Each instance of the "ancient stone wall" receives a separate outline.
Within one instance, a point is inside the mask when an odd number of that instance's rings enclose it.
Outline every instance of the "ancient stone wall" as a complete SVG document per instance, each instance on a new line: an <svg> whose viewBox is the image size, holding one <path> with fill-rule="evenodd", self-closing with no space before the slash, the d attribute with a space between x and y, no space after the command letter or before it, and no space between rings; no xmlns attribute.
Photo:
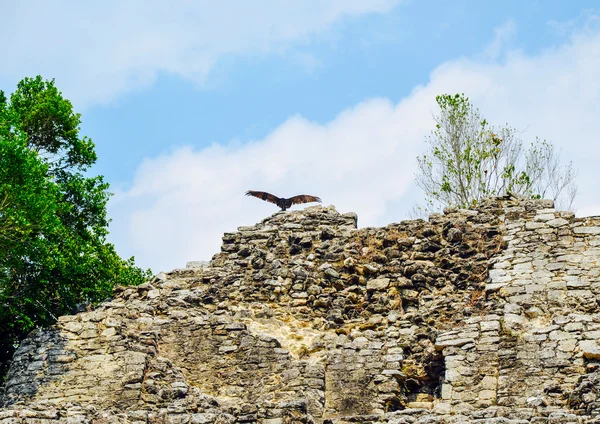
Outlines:
<svg viewBox="0 0 600 424"><path fill-rule="evenodd" d="M538 423L593 422L600 409L599 389L600 327L600 218L579 219L551 208L551 202L496 197L483 203L478 210L448 210L427 220L406 221L381 228L356 229L356 216L321 207L276 214L258 224L224 235L222 251L210 261L160 275L140 287L117 289L114 299L88 312L62 317L53 329L35 331L17 351L1 399L0 422L163 422L200 423L257 422L273 424L288 422L463 423L475 422Z"/></svg>
<svg viewBox="0 0 600 424"><path fill-rule="evenodd" d="M572 213L557 212L552 209L535 209L535 205L527 207L520 205L507 209L507 249L494 260L487 290L497 290L502 308L502 331L500 343L500 362L498 384L498 405L525 405L529 400L551 405L564 405L581 375L586 373L588 365L600 359L600 347L597 342L600 337L600 218L575 219ZM510 371L516 368L521 370L519 377Z"/></svg>

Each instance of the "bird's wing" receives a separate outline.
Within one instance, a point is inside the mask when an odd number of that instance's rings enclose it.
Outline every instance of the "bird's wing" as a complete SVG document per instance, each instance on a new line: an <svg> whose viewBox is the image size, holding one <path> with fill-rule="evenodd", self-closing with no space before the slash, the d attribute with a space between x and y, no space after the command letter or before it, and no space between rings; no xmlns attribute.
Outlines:
<svg viewBox="0 0 600 424"><path fill-rule="evenodd" d="M275 204L277 204L278 200L280 200L278 197L266 192L249 190L245 193L247 196L251 196L256 197L262 200Z"/></svg>
<svg viewBox="0 0 600 424"><path fill-rule="evenodd" d="M319 197L308 195L303 194L301 195L297 195L288 199L292 201L292 204L300 204L304 203L317 202L321 203L321 199Z"/></svg>

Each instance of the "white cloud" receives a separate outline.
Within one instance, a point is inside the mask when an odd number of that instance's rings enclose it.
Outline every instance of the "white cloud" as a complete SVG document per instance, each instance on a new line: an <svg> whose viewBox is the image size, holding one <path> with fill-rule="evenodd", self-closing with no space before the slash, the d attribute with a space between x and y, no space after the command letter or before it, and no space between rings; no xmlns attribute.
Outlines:
<svg viewBox="0 0 600 424"><path fill-rule="evenodd" d="M563 150L564 159L573 161L578 168L580 193L575 206L589 214L599 214L600 193L597 189L600 123L600 31L587 30L575 34L562 45L531 56L507 51L499 62L490 63L488 58L462 59L442 64L432 72L429 83L415 88L411 94L395 105L384 99L368 100L344 111L326 125L319 125L298 117L290 118L264 139L241 145L215 146L199 151L185 146L170 154L148 159L140 166L131 189L118 195L111 204L111 216L115 217L112 232L116 244L124 255L135 254L141 264L157 271L184 265L185 261L208 259L219 250L221 233L234 230L237 226L252 224L276 211L275 206L242 195L248 189L265 190L284 197L304 193L321 196L326 204L334 204L341 212L354 211L358 213L360 226L382 225L402 219L414 200L413 179L417 155L424 147L423 138L431 130L435 96L441 93L465 92L492 123L509 123L515 127L528 130L522 135L525 141L539 136L547 139Z"/></svg>
<svg viewBox="0 0 600 424"><path fill-rule="evenodd" d="M509 20L494 30L495 35L492 41L488 44L484 50L483 55L484 58L495 61L499 59L506 50L514 37L516 32L516 25L514 20Z"/></svg>
<svg viewBox="0 0 600 424"><path fill-rule="evenodd" d="M147 86L153 82L159 72L171 73L202 84L218 61L226 56L276 53L284 51L295 43L307 42L317 34L323 33L345 17L371 13L381 13L389 10L401 0L306 0L291 2L276 0L261 1L259 8L254 2L228 0L167 2L155 0L85 2L64 0L51 1L4 2L1 7L0 39L11 41L0 43L0 57L7 58L0 68L0 86L12 87L24 76L41 75L55 78L67 97L73 100L79 109L91 104L109 102L121 94Z"/></svg>

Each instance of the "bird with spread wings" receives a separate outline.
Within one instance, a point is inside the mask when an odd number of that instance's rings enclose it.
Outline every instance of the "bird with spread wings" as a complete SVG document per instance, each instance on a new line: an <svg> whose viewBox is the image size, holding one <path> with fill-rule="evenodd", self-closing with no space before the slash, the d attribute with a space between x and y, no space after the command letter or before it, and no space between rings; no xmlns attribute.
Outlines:
<svg viewBox="0 0 600 424"><path fill-rule="evenodd" d="M284 211L289 208L294 204L300 204L304 203L317 202L321 203L321 199L319 197L308 195L303 194L294 196L290 198L280 198L276 196L266 192L249 190L246 193L247 196L251 196L256 197L262 200L275 204L279 207Z"/></svg>

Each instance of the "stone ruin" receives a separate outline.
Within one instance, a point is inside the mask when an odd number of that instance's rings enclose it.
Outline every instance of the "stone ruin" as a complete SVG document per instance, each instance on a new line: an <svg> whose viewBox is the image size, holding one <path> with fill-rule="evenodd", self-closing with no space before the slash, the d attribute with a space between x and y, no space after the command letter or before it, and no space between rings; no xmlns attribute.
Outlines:
<svg viewBox="0 0 600 424"><path fill-rule="evenodd" d="M600 423L600 227L600 217L576 218L572 213L556 211L550 201L507 198L489 198L475 210L448 209L425 220L406 221L381 228L357 228L357 215L337 213L334 208L312 207L298 211L277 213L258 224L224 235L222 249L209 263L190 263L188 267L159 275L141 286L116 288L113 299L90 311L61 317L53 328L35 330L18 348L0 398L0 423L312 423L335 424L358 423Z"/></svg>

